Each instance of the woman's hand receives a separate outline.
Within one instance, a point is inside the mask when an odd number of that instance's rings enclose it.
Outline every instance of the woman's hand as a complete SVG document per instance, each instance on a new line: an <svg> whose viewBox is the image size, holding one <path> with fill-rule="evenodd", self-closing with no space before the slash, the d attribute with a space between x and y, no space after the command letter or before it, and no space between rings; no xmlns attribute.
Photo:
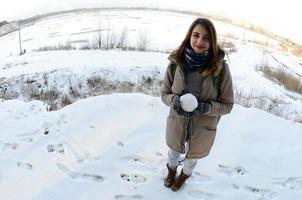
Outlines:
<svg viewBox="0 0 302 200"><path fill-rule="evenodd" d="M201 115L203 116L209 114L211 111L212 107L210 103L204 102L199 102L197 108L192 112L188 112L184 111L181 107L180 96L178 95L174 95L172 99L172 107L177 113L179 115L183 117L189 118L190 117Z"/></svg>
<svg viewBox="0 0 302 200"><path fill-rule="evenodd" d="M198 106L193 112L193 114L194 116L199 115L206 115L210 113L212 108L211 104L206 102L200 102L199 101Z"/></svg>
<svg viewBox="0 0 302 200"><path fill-rule="evenodd" d="M180 96L178 95L174 95L172 99L172 108L176 110L177 110L181 107Z"/></svg>
<svg viewBox="0 0 302 200"><path fill-rule="evenodd" d="M183 117L188 118L192 117L194 114L193 112L188 112L184 111L180 106L179 109L176 110L177 114Z"/></svg>
<svg viewBox="0 0 302 200"><path fill-rule="evenodd" d="M188 112L184 111L181 107L180 96L178 95L174 95L172 99L172 107L177 113L179 115L183 117L184 117L188 118L193 116L193 112Z"/></svg>

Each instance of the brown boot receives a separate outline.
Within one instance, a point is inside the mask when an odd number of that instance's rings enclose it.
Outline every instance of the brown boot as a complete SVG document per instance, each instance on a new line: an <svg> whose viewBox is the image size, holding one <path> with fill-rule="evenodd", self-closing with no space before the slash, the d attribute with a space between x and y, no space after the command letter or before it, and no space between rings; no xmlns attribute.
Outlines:
<svg viewBox="0 0 302 200"><path fill-rule="evenodd" d="M166 165L168 169L168 174L165 178L164 181L164 185L169 188L172 186L175 180L176 172L177 174L177 169L173 169L168 166L168 162L167 165Z"/></svg>
<svg viewBox="0 0 302 200"><path fill-rule="evenodd" d="M180 176L176 179L171 187L172 192L173 191L177 191L183 186L185 182L190 176L191 175L186 175L182 170Z"/></svg>

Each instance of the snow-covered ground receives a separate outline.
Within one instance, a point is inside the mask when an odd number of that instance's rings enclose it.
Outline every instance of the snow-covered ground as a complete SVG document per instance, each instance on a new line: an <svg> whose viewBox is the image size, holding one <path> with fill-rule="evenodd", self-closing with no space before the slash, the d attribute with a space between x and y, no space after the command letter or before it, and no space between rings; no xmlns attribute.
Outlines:
<svg viewBox="0 0 302 200"><path fill-rule="evenodd" d="M100 22L98 17L102 16L102 26L105 30L109 23L112 30L121 30L126 26L129 31L129 45L136 46L136 39L142 30L148 34L148 50L166 52L177 47L189 25L196 16L154 11L114 11L93 13L70 14L47 18L27 27L22 30L23 46L28 53L18 57L18 33L12 33L0 38L0 98L13 100L0 100L0 198L10 200L79 199L83 200L104 199L130 200L135 199L177 199L232 200L236 199L259 200L300 200L302 193L301 154L302 124L293 121L302 121L302 95L288 91L284 86L268 79L257 68L264 65L273 68L284 68L285 64L289 73L302 75L301 59L280 53L276 50L249 43L227 39L234 45L235 51L229 54L229 63L232 75L236 97L236 104L231 114L223 117L219 125L216 140L210 156L200 161L194 173L181 192L175 193L163 186L163 178L166 173L165 165L166 161L165 126L168 109L158 98L160 84L168 64L168 53L112 50L83 50L36 52L31 50L68 41L76 47L95 38ZM232 33L240 38L245 31L233 26L215 21L221 41L227 38L220 36ZM266 40L266 38L251 32L244 37ZM50 112L48 103L58 104L56 111ZM273 46L279 46L275 41L267 41ZM124 94L114 92L130 92ZM153 95L149 96L137 92Z"/></svg>
<svg viewBox="0 0 302 200"><path fill-rule="evenodd" d="M41 47L58 45L59 43L64 44L68 42L77 47L93 43L96 41L101 31L104 41L108 34L119 36L125 29L127 34L127 40L128 46L136 47L138 38L142 35L146 36L149 50L164 51L169 51L177 47L184 36L191 23L197 16L195 15L183 14L172 12L144 10L109 10L99 11L84 11L64 14L43 18L32 25L21 28L22 49L26 49L27 52ZM234 37L248 41L258 41L279 48L279 42L257 33L229 24L214 20L213 21L222 40L224 35L231 35ZM15 55L19 53L19 33L16 31L9 34L4 37L0 37L0 47L5 47L0 49L0 56L4 56Z"/></svg>
<svg viewBox="0 0 302 200"><path fill-rule="evenodd" d="M166 172L165 165L166 161L165 126L168 109L158 97L152 97L140 94L112 94L83 99L58 111L47 112L44 104L39 101L24 102L19 100L1 101L0 108L1 131L0 138L0 188L1 198L10 200L79 199L85 200L106 199L197 199L215 200L222 199L228 200L241 199L252 200L256 199L267 200L273 199L284 200L299 200L302 194L301 158L302 150L300 143L302 124L287 121L257 109L235 105L232 114L223 117L219 125L216 140L210 156L200 161L194 173L181 192L175 193L163 186L163 178Z"/></svg>

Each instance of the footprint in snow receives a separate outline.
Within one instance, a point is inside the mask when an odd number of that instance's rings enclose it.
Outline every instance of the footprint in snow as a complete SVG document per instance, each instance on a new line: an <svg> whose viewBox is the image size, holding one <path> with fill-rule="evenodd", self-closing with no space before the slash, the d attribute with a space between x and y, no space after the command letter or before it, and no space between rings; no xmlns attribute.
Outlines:
<svg viewBox="0 0 302 200"><path fill-rule="evenodd" d="M76 180L81 181L79 180L89 181L97 183L102 183L105 179L106 178L100 175L91 174L83 173L79 173L74 171L70 169L65 165L63 164L57 163L57 168L66 175L70 178Z"/></svg>
<svg viewBox="0 0 302 200"><path fill-rule="evenodd" d="M272 178L272 181L274 185L282 187L291 189L292 190L298 190L302 189L302 177L300 176L301 177L296 177L280 178Z"/></svg>
<svg viewBox="0 0 302 200"><path fill-rule="evenodd" d="M133 174L121 173L121 175L120 176L122 180L132 183L139 184L145 183L147 182L147 178L146 178L143 176L139 174Z"/></svg>
<svg viewBox="0 0 302 200"><path fill-rule="evenodd" d="M249 192L255 195L259 196L258 200L270 200L274 199L278 197L278 194L276 192L266 189L250 186L245 186L244 189Z"/></svg>
<svg viewBox="0 0 302 200"><path fill-rule="evenodd" d="M187 191L186 190L186 194L190 197L195 199L210 200L217 200L222 199L222 196L221 195L207 192L197 189L191 189Z"/></svg>
<svg viewBox="0 0 302 200"><path fill-rule="evenodd" d="M120 200L128 200L136 199L140 199L144 198L140 195L126 195L118 194L120 195L115 195L115 199Z"/></svg>
<svg viewBox="0 0 302 200"><path fill-rule="evenodd" d="M233 189L239 190L240 188L238 185L233 183L232 185Z"/></svg>
<svg viewBox="0 0 302 200"><path fill-rule="evenodd" d="M218 172L222 173L228 176L242 175L240 176L242 176L246 174L247 172L243 167L237 166L235 167L223 165L219 164L218 167Z"/></svg>
<svg viewBox="0 0 302 200"><path fill-rule="evenodd" d="M90 174L82 173L80 174L79 175L79 179L87 180L90 181L100 183L104 181L106 179L102 176L100 175Z"/></svg>
<svg viewBox="0 0 302 200"><path fill-rule="evenodd" d="M117 145L120 146L124 146L124 144L122 142L118 141L117 140Z"/></svg>
<svg viewBox="0 0 302 200"><path fill-rule="evenodd" d="M213 179L210 177L206 175L200 173L196 171L197 172L193 172L193 174L191 176L190 181L196 182L198 183L202 183L211 182Z"/></svg>
<svg viewBox="0 0 302 200"><path fill-rule="evenodd" d="M164 157L162 153L158 151L156 151L154 152L156 156L160 157Z"/></svg>
<svg viewBox="0 0 302 200"><path fill-rule="evenodd" d="M47 147L48 152L53 152L64 153L64 148L62 143L58 143L58 144L53 145L55 144L49 144Z"/></svg>
<svg viewBox="0 0 302 200"><path fill-rule="evenodd" d="M0 151L3 152L7 150L15 150L19 148L21 146L17 143L12 143L2 142L0 139Z"/></svg>
<svg viewBox="0 0 302 200"><path fill-rule="evenodd" d="M160 163L159 162L161 161L156 159L156 160L139 156L127 156L121 158L122 162L123 162L129 166L129 167L134 168L137 170L144 171L142 172L156 173L159 171L157 167Z"/></svg>
<svg viewBox="0 0 302 200"><path fill-rule="evenodd" d="M18 168L20 168L28 170L33 170L33 168L32 164L18 161L16 164Z"/></svg>

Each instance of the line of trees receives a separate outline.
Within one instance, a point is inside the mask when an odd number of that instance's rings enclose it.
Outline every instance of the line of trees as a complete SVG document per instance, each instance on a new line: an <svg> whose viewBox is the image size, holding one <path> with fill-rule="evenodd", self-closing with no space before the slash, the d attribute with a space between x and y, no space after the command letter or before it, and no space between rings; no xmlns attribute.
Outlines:
<svg viewBox="0 0 302 200"><path fill-rule="evenodd" d="M87 42L82 42L82 45L78 48L82 50L101 49L107 50L111 49L134 50L142 51L146 51L150 42L150 39L146 30L138 30L136 37L135 35L135 40L130 43L129 40L129 30L127 26L123 27L120 31L116 31L116 29L111 25L109 19L106 23L106 27L102 27L101 21L99 21L98 29L96 35L90 40L85 41ZM44 46L37 49L33 51L62 50L71 50L76 49L71 40L67 40L64 44L60 43L56 45L52 46Z"/></svg>

